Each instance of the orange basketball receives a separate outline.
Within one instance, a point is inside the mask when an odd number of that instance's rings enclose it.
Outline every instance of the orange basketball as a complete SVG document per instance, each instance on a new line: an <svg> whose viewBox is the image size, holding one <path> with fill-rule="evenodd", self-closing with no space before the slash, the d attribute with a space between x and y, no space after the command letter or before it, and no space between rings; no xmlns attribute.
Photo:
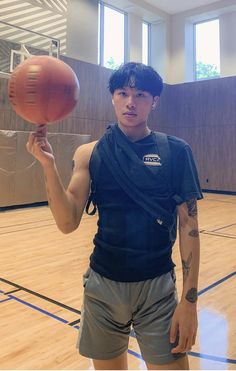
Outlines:
<svg viewBox="0 0 236 371"><path fill-rule="evenodd" d="M74 108L78 100L79 92L79 83L77 77L72 68L62 61L53 57L47 56L33 56L17 66L10 77L8 87L8 96L13 109L19 116L32 123L37 124L52 123L66 117Z"/></svg>

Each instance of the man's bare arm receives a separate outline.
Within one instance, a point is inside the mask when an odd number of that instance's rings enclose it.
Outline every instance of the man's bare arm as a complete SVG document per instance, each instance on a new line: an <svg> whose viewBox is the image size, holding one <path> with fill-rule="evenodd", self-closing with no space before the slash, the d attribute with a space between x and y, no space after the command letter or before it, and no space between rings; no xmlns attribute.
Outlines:
<svg viewBox="0 0 236 371"><path fill-rule="evenodd" d="M171 337L171 341L174 342L178 333L179 336L179 344L171 351L174 353L189 351L193 344L194 346L197 330L197 293L199 269L200 253L200 244L198 226L197 203L196 199L191 199L178 207L179 223L180 252L182 264L183 276L183 287L181 299L177 307L172 320Z"/></svg>
<svg viewBox="0 0 236 371"><path fill-rule="evenodd" d="M51 166L44 168L45 182L49 205L58 227L63 233L69 233L75 230L78 226L81 220L90 189L90 176L88 166L91 153L91 144L79 147L76 152L74 158L74 166L72 178L66 191L63 186L55 164L55 163Z"/></svg>
<svg viewBox="0 0 236 371"><path fill-rule="evenodd" d="M42 125L38 127L36 132L30 134L27 146L28 151L41 163L44 172L46 189L50 208L59 229L64 233L69 233L75 230L79 225L88 196L89 195L90 185L89 162L93 148L96 142L89 143L82 146L77 149L74 156L74 165L73 174L67 190L64 187L58 173L52 149L47 139L46 132L46 125Z"/></svg>

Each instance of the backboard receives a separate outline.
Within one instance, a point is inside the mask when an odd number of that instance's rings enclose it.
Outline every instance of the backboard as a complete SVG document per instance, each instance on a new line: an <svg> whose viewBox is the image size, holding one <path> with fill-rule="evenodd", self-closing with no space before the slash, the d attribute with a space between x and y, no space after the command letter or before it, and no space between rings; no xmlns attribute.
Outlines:
<svg viewBox="0 0 236 371"><path fill-rule="evenodd" d="M23 61L31 56L36 55L49 55L54 57L59 58L60 50L60 40L32 31L1 21L0 22L0 76L8 78L16 66Z"/></svg>

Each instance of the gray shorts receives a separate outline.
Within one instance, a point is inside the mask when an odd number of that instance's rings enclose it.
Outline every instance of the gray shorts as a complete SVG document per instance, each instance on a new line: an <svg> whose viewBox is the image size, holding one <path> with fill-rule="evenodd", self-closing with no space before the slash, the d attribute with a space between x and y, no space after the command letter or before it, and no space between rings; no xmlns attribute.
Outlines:
<svg viewBox="0 0 236 371"><path fill-rule="evenodd" d="M176 345L169 342L169 336L172 317L177 304L177 300L174 271L169 272L153 279L139 282L119 282L113 281L102 276L89 268L84 277L84 299L81 318L81 324L77 346L81 355L93 359L106 360L114 358L127 351L131 326L133 327L140 350L143 358L146 362L156 364L164 364L172 362L185 354L171 354L171 349Z"/></svg>

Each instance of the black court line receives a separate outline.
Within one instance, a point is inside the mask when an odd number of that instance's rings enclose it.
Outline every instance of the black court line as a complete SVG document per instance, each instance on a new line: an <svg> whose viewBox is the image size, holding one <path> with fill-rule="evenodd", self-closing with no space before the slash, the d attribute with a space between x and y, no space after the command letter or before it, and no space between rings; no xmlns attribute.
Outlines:
<svg viewBox="0 0 236 371"><path fill-rule="evenodd" d="M72 327L77 324L80 323L80 319L76 320L72 322L68 323L68 325L72 326Z"/></svg>
<svg viewBox="0 0 236 371"><path fill-rule="evenodd" d="M19 288L8 292L3 293L6 295L11 294L22 290Z"/></svg>
<svg viewBox="0 0 236 371"><path fill-rule="evenodd" d="M51 313L42 309L23 300L13 296L9 294L9 300L13 299L29 307L47 315L63 323L71 326L75 329L79 329L78 325L73 326L73 322L75 324L79 322L77 320L70 323L66 320ZM236 360L228 358L200 353L190 351L188 354L192 356L219 362L236 364ZM229 279L235 275L236 275L236 271L235 271L210 285L204 289L199 291L198 294L199 296ZM81 312L74 309L56 301L36 293L31 290L26 289L23 291L26 291L42 298L58 304L60 306L66 307L72 309L77 312ZM128 353L136 357L137 358L142 359L142 356L138 353L132 350L128 349ZM24 289L23 287L12 283L4 279L0 278L0 281L20 287ZM135 334L131 332L130 336L135 338ZM0 293L4 293L1 289Z"/></svg>
<svg viewBox="0 0 236 371"><path fill-rule="evenodd" d="M218 233L213 232L201 231L202 235L203 234L219 237L222 237L232 239L236 239L236 235L227 234L223 233L222 234L218 232Z"/></svg>
<svg viewBox="0 0 236 371"><path fill-rule="evenodd" d="M236 224L236 223L232 223L234 224L230 224L216 229L210 231L210 232L214 232L227 228L232 227L230 226L235 226Z"/></svg>
<svg viewBox="0 0 236 371"><path fill-rule="evenodd" d="M0 226L0 229L9 228L13 227L26 225L31 224L42 222L48 221L52 221L52 218L48 219L44 219L32 221L19 223L17 224L4 226Z"/></svg>
<svg viewBox="0 0 236 371"><path fill-rule="evenodd" d="M44 227L49 227L47 226L55 225L55 222L51 223L49 223L45 225L41 225L27 228L19 229L18 229L11 231L0 233L0 235L4 235L18 232L29 230L36 229Z"/></svg>
<svg viewBox="0 0 236 371"><path fill-rule="evenodd" d="M36 292L32 290L26 288L8 280L1 278L0 277L0 281L1 281L19 289L31 294L45 300L61 307L75 313L80 314L82 312L74 308L64 304L60 302L43 295Z"/></svg>

